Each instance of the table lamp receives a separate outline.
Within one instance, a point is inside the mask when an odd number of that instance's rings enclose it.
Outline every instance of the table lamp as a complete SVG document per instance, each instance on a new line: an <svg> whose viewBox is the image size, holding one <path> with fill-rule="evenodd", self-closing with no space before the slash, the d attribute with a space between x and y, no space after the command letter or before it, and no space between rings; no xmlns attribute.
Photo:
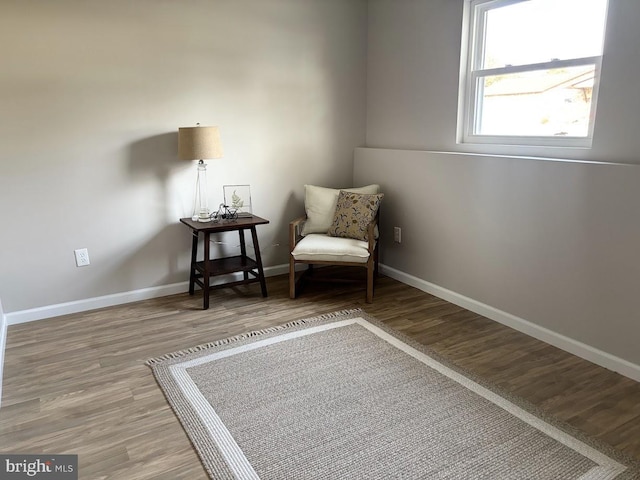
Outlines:
<svg viewBox="0 0 640 480"><path fill-rule="evenodd" d="M206 222L210 222L210 211L208 207L207 186L206 169L205 159L213 159L223 157L220 139L219 130L217 126L200 126L198 123L196 127L180 127L178 138L178 155L180 160L198 160L196 190L194 202L194 210L192 218L193 221Z"/></svg>

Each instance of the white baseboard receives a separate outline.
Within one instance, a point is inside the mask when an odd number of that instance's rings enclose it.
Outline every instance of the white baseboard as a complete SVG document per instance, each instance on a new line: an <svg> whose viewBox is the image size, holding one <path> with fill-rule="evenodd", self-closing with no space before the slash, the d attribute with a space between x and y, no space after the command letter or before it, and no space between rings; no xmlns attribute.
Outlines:
<svg viewBox="0 0 640 480"><path fill-rule="evenodd" d="M173 284L142 289L86 299L41 307L25 310L6 313L6 325L13 325L75 313L81 312L138 301L181 293L188 291L188 281ZM267 277L288 273L288 263L264 268L266 278ZM241 279L241 273L227 276L217 277L218 282Z"/></svg>
<svg viewBox="0 0 640 480"><path fill-rule="evenodd" d="M10 312L6 314L8 325L13 325L65 315L143 300L185 292L188 288L188 281L174 284L148 288L96 297L40 307L20 311Z"/></svg>
<svg viewBox="0 0 640 480"><path fill-rule="evenodd" d="M618 357L543 327L455 292L392 268L381 264L380 269L382 273L401 282L414 287L500 323L603 367L621 374L636 381L640 382L640 366Z"/></svg>

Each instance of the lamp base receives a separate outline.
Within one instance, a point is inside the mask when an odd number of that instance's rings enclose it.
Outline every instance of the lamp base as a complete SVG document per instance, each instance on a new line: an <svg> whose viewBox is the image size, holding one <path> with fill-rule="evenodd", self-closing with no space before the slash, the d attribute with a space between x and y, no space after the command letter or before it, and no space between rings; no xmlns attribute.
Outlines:
<svg viewBox="0 0 640 480"><path fill-rule="evenodd" d="M194 204L194 212L192 217L192 221L196 221L204 223L211 221L211 217L207 202L207 196L206 189L207 185L206 174L206 165L203 160L200 160L198 164L196 187L196 194Z"/></svg>

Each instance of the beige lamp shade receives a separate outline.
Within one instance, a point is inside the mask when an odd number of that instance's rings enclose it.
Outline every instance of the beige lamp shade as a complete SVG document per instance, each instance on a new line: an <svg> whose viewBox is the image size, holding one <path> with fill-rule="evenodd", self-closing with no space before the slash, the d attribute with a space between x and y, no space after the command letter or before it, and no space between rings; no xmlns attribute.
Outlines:
<svg viewBox="0 0 640 480"><path fill-rule="evenodd" d="M196 160L220 158L223 156L218 126L197 126L195 127L180 127L178 141L178 155L180 160Z"/></svg>

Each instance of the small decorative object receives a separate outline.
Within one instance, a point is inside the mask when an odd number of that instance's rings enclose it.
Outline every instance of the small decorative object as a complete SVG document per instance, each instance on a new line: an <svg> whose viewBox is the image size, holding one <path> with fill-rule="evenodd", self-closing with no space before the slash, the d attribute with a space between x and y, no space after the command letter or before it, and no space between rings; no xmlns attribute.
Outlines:
<svg viewBox="0 0 640 480"><path fill-rule="evenodd" d="M233 208L226 205L223 203L219 205L218 211L213 212L210 216L212 222L217 223L223 220L234 220L238 218L237 211Z"/></svg>
<svg viewBox="0 0 640 480"><path fill-rule="evenodd" d="M226 206L237 214L237 217L249 217L252 215L252 211L250 189L250 185L223 185L224 197L224 201Z"/></svg>

